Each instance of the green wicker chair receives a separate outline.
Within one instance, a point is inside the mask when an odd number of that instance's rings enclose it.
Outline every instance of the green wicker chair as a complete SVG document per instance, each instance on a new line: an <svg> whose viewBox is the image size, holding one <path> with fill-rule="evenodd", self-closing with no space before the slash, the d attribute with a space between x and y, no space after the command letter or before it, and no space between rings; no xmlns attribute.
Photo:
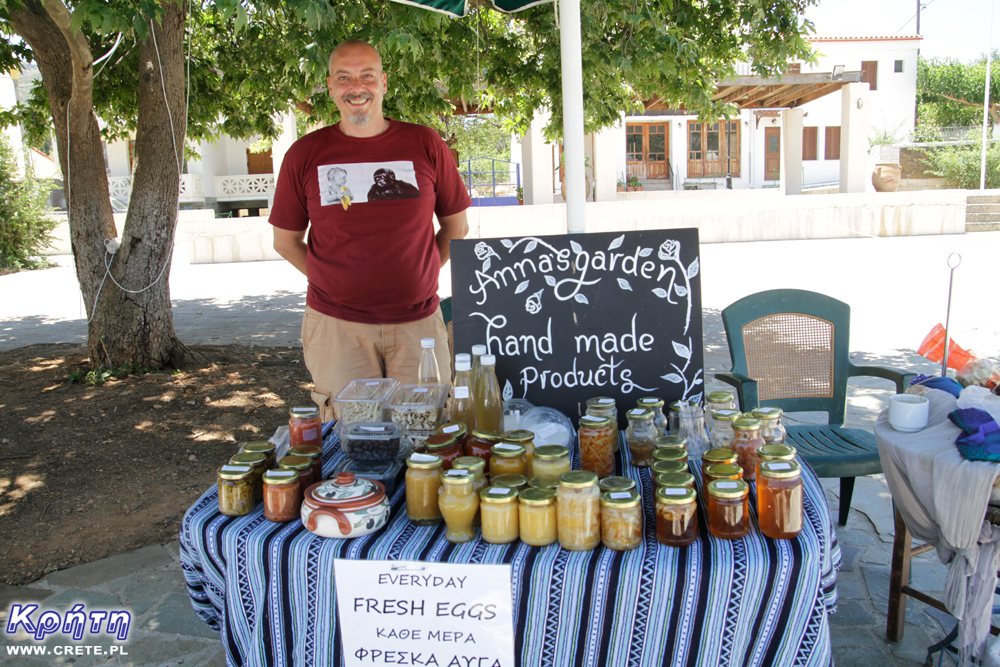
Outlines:
<svg viewBox="0 0 1000 667"><path fill-rule="evenodd" d="M715 374L716 378L735 387L742 411L768 406L780 407L786 412L827 412L828 424L790 425L786 419L787 438L821 478L840 478L839 524L846 525L856 476L875 474L882 472L875 436L866 430L844 428L848 378L858 376L880 377L895 382L897 393L902 393L914 375L893 369L871 366L855 366L849 358L850 306L820 293L782 288L746 296L721 312L733 364L732 372Z"/></svg>

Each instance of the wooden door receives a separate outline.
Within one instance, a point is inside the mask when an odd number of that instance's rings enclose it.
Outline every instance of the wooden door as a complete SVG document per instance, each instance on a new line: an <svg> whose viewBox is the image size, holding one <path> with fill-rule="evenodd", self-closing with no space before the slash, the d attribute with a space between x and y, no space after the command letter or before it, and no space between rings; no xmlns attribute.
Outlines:
<svg viewBox="0 0 1000 667"><path fill-rule="evenodd" d="M626 124L626 154L627 176L636 176L642 179L664 179L669 178L668 160L668 152L669 142L666 123L653 123L651 124Z"/></svg>
<svg viewBox="0 0 1000 667"><path fill-rule="evenodd" d="M765 128L765 181L773 181L780 180L780 128Z"/></svg>

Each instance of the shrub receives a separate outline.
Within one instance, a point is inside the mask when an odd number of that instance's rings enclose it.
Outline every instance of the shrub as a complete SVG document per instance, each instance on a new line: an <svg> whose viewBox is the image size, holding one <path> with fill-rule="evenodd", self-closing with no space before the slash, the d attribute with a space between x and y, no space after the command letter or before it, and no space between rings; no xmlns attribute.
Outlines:
<svg viewBox="0 0 1000 667"><path fill-rule="evenodd" d="M59 221L46 217L47 199L52 187L52 183L34 178L30 173L22 180L18 180L15 154L4 135L0 134L0 270L19 270L41 268L50 264L38 255L45 248L51 245L51 233Z"/></svg>
<svg viewBox="0 0 1000 667"><path fill-rule="evenodd" d="M981 170L982 140L964 143L929 151L925 161L928 166L928 172L945 179L963 189L978 189L980 185ZM986 177L986 188L991 189L1000 188L1000 141L992 141L987 148Z"/></svg>

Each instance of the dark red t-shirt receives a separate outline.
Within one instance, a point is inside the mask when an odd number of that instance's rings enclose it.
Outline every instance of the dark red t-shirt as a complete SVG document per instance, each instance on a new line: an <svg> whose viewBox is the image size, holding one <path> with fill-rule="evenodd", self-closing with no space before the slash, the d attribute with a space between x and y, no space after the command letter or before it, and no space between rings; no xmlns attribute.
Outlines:
<svg viewBox="0 0 1000 667"><path fill-rule="evenodd" d="M393 120L387 130L376 137L358 138L345 135L336 124L311 133L293 143L282 162L269 220L272 225L291 231L309 230L307 245L308 305L320 312L347 321L376 324L412 322L427 317L436 310L440 256L435 240L432 213L442 217L456 214L470 207L472 203L446 145L433 129Z"/></svg>

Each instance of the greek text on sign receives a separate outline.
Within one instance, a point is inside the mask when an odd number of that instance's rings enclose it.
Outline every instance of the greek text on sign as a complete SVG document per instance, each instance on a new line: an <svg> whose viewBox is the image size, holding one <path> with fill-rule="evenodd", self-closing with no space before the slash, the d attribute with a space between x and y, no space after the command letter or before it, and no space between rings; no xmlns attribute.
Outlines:
<svg viewBox="0 0 1000 667"><path fill-rule="evenodd" d="M410 664L465 667L514 667L514 655L512 601L509 565L481 565L395 561L335 560L337 602L345 665Z"/></svg>

